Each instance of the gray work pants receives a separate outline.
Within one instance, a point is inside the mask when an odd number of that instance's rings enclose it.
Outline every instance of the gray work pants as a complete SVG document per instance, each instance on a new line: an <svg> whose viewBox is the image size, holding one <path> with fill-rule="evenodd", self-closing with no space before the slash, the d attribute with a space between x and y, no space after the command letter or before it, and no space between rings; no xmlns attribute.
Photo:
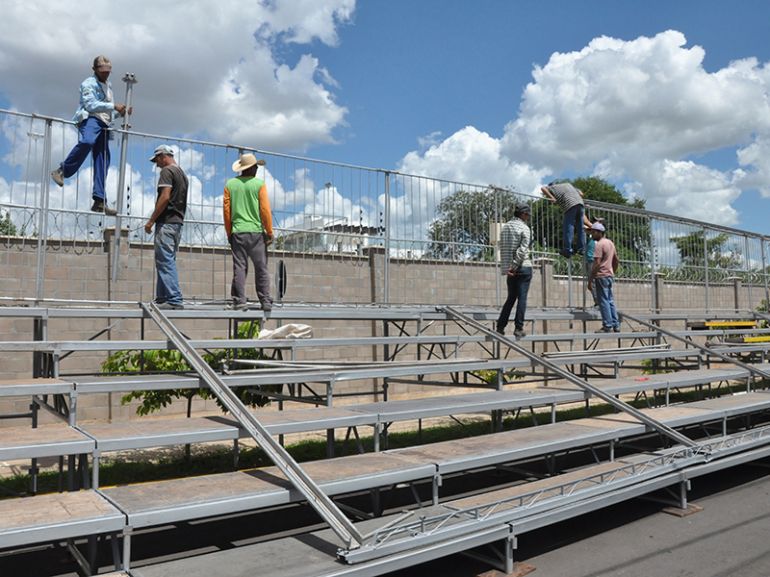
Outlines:
<svg viewBox="0 0 770 577"><path fill-rule="evenodd" d="M246 296L245 283L248 270L249 259L254 265L255 282L258 300L264 305L273 303L270 294L270 282L267 264L267 247L262 233L232 233L231 238L231 244L233 263L233 277L231 287L231 295L236 305L246 303Z"/></svg>

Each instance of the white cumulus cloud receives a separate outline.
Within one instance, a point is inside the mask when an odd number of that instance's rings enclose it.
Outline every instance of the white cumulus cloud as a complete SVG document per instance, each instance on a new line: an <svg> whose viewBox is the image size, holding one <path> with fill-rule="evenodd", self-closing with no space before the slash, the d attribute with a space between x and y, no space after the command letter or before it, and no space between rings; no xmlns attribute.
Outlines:
<svg viewBox="0 0 770 577"><path fill-rule="evenodd" d="M516 117L506 126L499 140L468 126L422 152L411 152L404 157L401 168L422 173L437 172L447 178L471 178L478 182L496 182L528 193L534 190L535 180L565 174L598 175L646 200L649 208L730 225L737 223L738 215L731 205L745 188L753 187L770 196L770 106L768 102L769 67L751 58L731 62L727 67L711 72L703 67L705 48L688 45L682 32L669 30L652 37L639 37L631 41L599 36L579 51L553 54L545 65L535 67L532 82L524 89ZM723 154L735 164L719 171L702 164L703 154Z"/></svg>
<svg viewBox="0 0 770 577"><path fill-rule="evenodd" d="M347 110L335 102L333 77L309 50L287 62L288 49L317 41L330 45L338 44L338 27L351 21L356 0L278 0L267 2L200 1L165 0L162 4L145 0L122 5L104 0L62 0L42 3L5 2L0 20L0 93L15 108L69 119L77 106L78 84L91 73L92 58L104 52L114 62L112 80L117 101L122 101L126 91L121 79L124 72L133 72L140 82L134 87L133 129L156 134L206 135L217 140L261 148L303 150L313 144L333 141L333 130L344 122Z"/></svg>

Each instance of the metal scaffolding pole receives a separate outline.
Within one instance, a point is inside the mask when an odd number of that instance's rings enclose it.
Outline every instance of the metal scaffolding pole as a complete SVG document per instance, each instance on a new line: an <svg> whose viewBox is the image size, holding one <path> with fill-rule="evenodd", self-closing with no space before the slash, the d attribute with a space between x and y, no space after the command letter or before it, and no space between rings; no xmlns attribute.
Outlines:
<svg viewBox="0 0 770 577"><path fill-rule="evenodd" d="M336 534L350 549L360 548L364 538L352 523L333 502L302 469L279 443L275 441L265 428L203 359L182 334L154 303L142 304L144 309L176 347L193 369L229 411L259 445L273 462Z"/></svg>
<svg viewBox="0 0 770 577"><path fill-rule="evenodd" d="M113 247L111 268L112 270L111 280L113 283L117 281L118 275L120 252L120 246L122 223L122 215L124 211L124 194L126 179L126 164L128 141L128 134L132 96L133 85L138 82L134 74L130 73L126 73L122 79L126 84L126 109L123 120L121 143L121 148L117 194L117 212L114 236L113 237Z"/></svg>
<svg viewBox="0 0 770 577"><path fill-rule="evenodd" d="M44 298L44 289L45 279L44 275L48 235L48 217L50 197L50 180L47 176L50 171L50 160L52 145L52 121L47 118L45 126L43 160L40 195L41 195L40 209L38 221L38 226L36 274L36 297L38 300Z"/></svg>

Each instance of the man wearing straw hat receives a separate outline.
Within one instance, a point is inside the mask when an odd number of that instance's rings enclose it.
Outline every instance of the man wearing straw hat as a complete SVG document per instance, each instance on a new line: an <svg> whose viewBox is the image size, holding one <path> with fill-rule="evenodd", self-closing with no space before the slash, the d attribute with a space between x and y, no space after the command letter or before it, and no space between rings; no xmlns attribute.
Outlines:
<svg viewBox="0 0 770 577"><path fill-rule="evenodd" d="M78 142L58 168L51 173L51 177L58 186L63 187L65 179L77 173L87 156L91 154L93 161L93 187L91 211L104 213L108 216L115 216L117 212L106 204L105 184L110 162L109 135L109 127L116 114L123 116L127 113L131 114L132 110L124 104L114 103L111 84L108 79L112 69L111 61L105 56L101 55L94 58L93 67L94 75L84 80L80 87L80 105L73 119L78 124Z"/></svg>
<svg viewBox="0 0 770 577"><path fill-rule="evenodd" d="M241 175L228 180L224 189L223 209L226 234L231 247L233 260L233 276L231 288L234 309L242 309L247 307L245 282L248 271L249 259L254 265L254 270L257 295L264 312L271 311L273 302L270 293L270 283L267 265L267 248L273 241L272 217L265 182L256 176L259 166L264 166L265 160L257 159L253 153L244 153L232 166L233 171Z"/></svg>

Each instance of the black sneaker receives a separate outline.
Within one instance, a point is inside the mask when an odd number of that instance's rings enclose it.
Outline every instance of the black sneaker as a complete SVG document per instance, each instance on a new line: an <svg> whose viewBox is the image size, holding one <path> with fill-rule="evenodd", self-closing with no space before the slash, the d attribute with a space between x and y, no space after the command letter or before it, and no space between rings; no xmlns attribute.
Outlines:
<svg viewBox="0 0 770 577"><path fill-rule="evenodd" d="M261 307L262 311L267 312L268 312L272 311L273 305L271 301L262 301L261 303Z"/></svg>
<svg viewBox="0 0 770 577"><path fill-rule="evenodd" d="M611 330L615 333L619 333L621 332L621 328L619 327L615 327Z"/></svg>
<svg viewBox="0 0 770 577"><path fill-rule="evenodd" d="M157 305L157 308L163 310L183 310L184 308L183 304L177 303L164 302Z"/></svg>
<svg viewBox="0 0 770 577"><path fill-rule="evenodd" d="M108 216L117 216L117 211L105 204L105 202L101 199L94 199L91 209L92 212L102 213Z"/></svg>
<svg viewBox="0 0 770 577"><path fill-rule="evenodd" d="M520 338L525 337L526 335L525 331L522 329L515 329L513 334L517 339Z"/></svg>
<svg viewBox="0 0 770 577"><path fill-rule="evenodd" d="M610 333L614 330L608 327L602 327L602 328L594 332L599 333Z"/></svg>
<svg viewBox="0 0 770 577"><path fill-rule="evenodd" d="M501 335L505 335L504 328L498 327L495 328L495 330L496 332Z"/></svg>

